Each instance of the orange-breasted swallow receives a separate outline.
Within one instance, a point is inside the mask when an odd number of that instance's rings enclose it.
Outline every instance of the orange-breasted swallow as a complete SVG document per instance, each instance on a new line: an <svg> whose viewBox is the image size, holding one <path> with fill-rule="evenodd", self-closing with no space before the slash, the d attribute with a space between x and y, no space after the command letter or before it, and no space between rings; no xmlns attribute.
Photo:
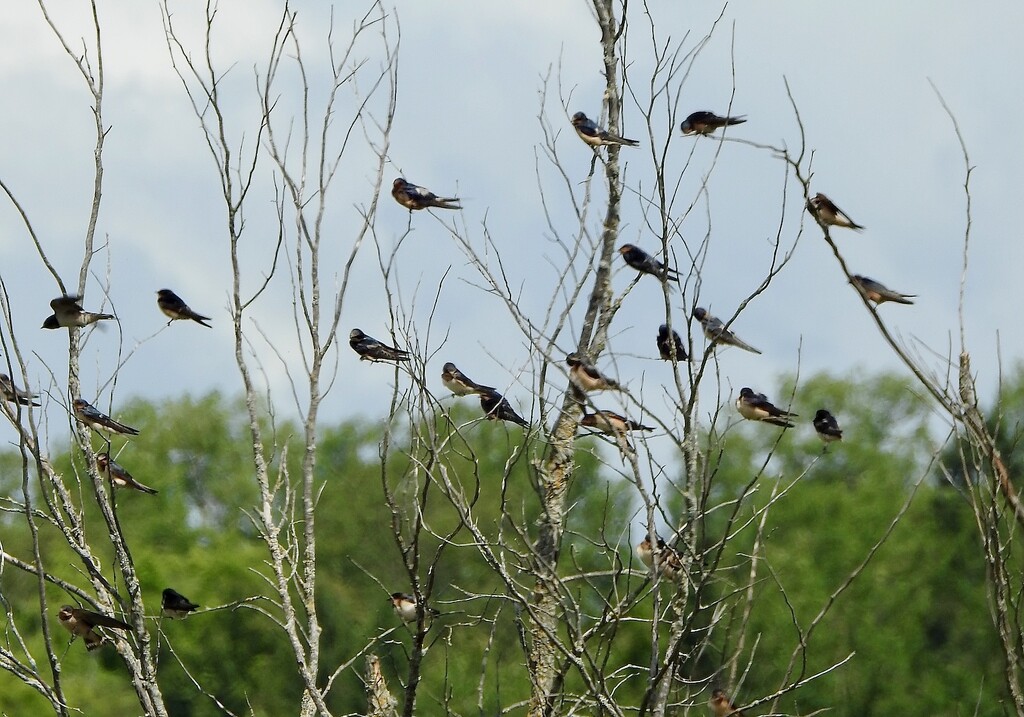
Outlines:
<svg viewBox="0 0 1024 717"><path fill-rule="evenodd" d="M658 559L658 569L660 573L670 580L677 580L683 574L683 565L679 555L674 549L667 545L662 538L657 537L657 552L653 547L649 536L645 536L644 540L636 546L636 553L639 559L649 568L654 568L656 551Z"/></svg>
<svg viewBox="0 0 1024 717"><path fill-rule="evenodd" d="M351 329L349 343L353 350L360 356L360 360L401 362L409 360L410 356L408 352L385 344L365 334L359 328Z"/></svg>
<svg viewBox="0 0 1024 717"><path fill-rule="evenodd" d="M101 632L94 631L96 627L104 627L125 630L131 630L131 626L126 623L111 617L87 610L65 605L59 609L58 618L61 625L76 637L82 637L88 651L96 650L106 641Z"/></svg>
<svg viewBox="0 0 1024 717"><path fill-rule="evenodd" d="M768 423L785 428L791 428L794 424L788 419L799 415L778 408L771 403L764 394L756 393L748 387L743 387L740 392L736 405L738 412L746 419Z"/></svg>
<svg viewBox="0 0 1024 717"><path fill-rule="evenodd" d="M171 319L168 322L168 326L175 320L192 320L208 328L213 328L206 322L211 320L210 317L203 316L195 312L177 295L172 290L166 289L162 289L157 292L158 297L157 302L158 306L163 313Z"/></svg>
<svg viewBox="0 0 1024 717"><path fill-rule="evenodd" d="M739 124L746 122L745 116L735 117L721 117L709 111L697 111L690 114L681 124L681 130L684 135L698 134L706 137L722 127Z"/></svg>
<svg viewBox="0 0 1024 717"><path fill-rule="evenodd" d="M662 324L659 328L657 338L657 345L660 356L663 360L669 361L672 360L672 349L673 345L675 349L675 361L682 362L688 361L688 356L683 343L679 334L675 330L670 331L667 324Z"/></svg>
<svg viewBox="0 0 1024 717"><path fill-rule="evenodd" d="M632 431L653 431L654 427L649 427L609 410L601 410L594 413L585 413L580 421L580 425L592 429L597 432L614 436L621 453L635 454L635 449L628 439L628 433Z"/></svg>
<svg viewBox="0 0 1024 717"><path fill-rule="evenodd" d="M880 283L867 277L859 275L855 275L851 277L851 283L864 294L867 299L879 305L888 301L908 305L915 303L909 299L916 298L916 295L909 295L900 293L889 289Z"/></svg>
<svg viewBox="0 0 1024 717"><path fill-rule="evenodd" d="M856 223L824 194L819 192L808 200L807 209L821 224L849 228L856 230L864 230L863 226Z"/></svg>
<svg viewBox="0 0 1024 717"><path fill-rule="evenodd" d="M654 431L654 427L649 427L609 410L601 410L594 413L587 413L581 418L580 425L590 428L602 433L611 434L624 434L629 431Z"/></svg>
<svg viewBox="0 0 1024 717"><path fill-rule="evenodd" d="M601 129L594 121L590 119L582 112L577 112L571 117L571 122L580 138L590 146L595 147L610 145L621 145L634 147L639 145L638 141L622 137Z"/></svg>
<svg viewBox="0 0 1024 717"><path fill-rule="evenodd" d="M715 713L717 717L742 717L743 713L737 709L724 691L720 689L715 689L709 701L709 705Z"/></svg>
<svg viewBox="0 0 1024 717"><path fill-rule="evenodd" d="M485 412L485 418L489 420L499 420L512 422L524 427L530 427L530 423L517 414L506 399L498 391L491 389L479 393L482 410Z"/></svg>
<svg viewBox="0 0 1024 717"><path fill-rule="evenodd" d="M673 268L667 266L635 245L629 244L623 244L618 250L628 265L643 274L649 274L658 278L663 281L668 280L679 281L678 271Z"/></svg>
<svg viewBox="0 0 1024 717"><path fill-rule="evenodd" d="M622 389L618 382L605 376L592 364L584 360L580 354L573 352L568 355L565 360L570 367L569 374L570 381L582 391L587 392L606 390L617 390Z"/></svg>
<svg viewBox="0 0 1024 717"><path fill-rule="evenodd" d="M748 344L737 337L731 330L727 329L721 320L711 315L704 309L700 307L695 307L692 314L701 324L706 338L712 342L712 348L716 345L731 345L761 355L761 351Z"/></svg>
<svg viewBox="0 0 1024 717"><path fill-rule="evenodd" d="M4 373L0 373L0 393L5 401L15 402L25 406L39 406L41 405L33 400L39 395L25 390L19 389L8 375Z"/></svg>
<svg viewBox="0 0 1024 717"><path fill-rule="evenodd" d="M165 588L162 593L161 611L164 616L173 619L184 619L192 612L198 609L200 605L191 602L185 597L171 588Z"/></svg>
<svg viewBox="0 0 1024 717"><path fill-rule="evenodd" d="M418 610L419 604L414 595L406 593L396 592L391 594L389 599L397 616L405 623L411 623L418 621ZM428 605L424 605L424 615L426 619L440 615L438 611Z"/></svg>
<svg viewBox="0 0 1024 717"><path fill-rule="evenodd" d="M114 315L103 313L86 312L80 304L81 297L77 295L64 295L51 301L50 306L55 313L46 318L41 328L50 329L77 327L83 327L101 320L114 319Z"/></svg>
<svg viewBox="0 0 1024 717"><path fill-rule="evenodd" d="M115 485L122 488L129 488L150 494L156 494L158 491L139 482L122 466L109 457L108 453L102 452L96 455L96 463L98 468L101 473L106 473Z"/></svg>
<svg viewBox="0 0 1024 717"><path fill-rule="evenodd" d="M79 421L94 430L103 431L109 434L138 435L138 430L114 420L94 407L83 399L79 398L73 401L74 412Z"/></svg>
<svg viewBox="0 0 1024 717"><path fill-rule="evenodd" d="M446 198L440 197L424 187L415 185L402 178L398 178L393 181L392 195L398 203L412 211L433 207L448 209L461 209L458 197Z"/></svg>
<svg viewBox="0 0 1024 717"><path fill-rule="evenodd" d="M842 440L842 431L839 426L837 419L827 410L822 408L817 411L813 420L813 424L818 436L824 444Z"/></svg>
<svg viewBox="0 0 1024 717"><path fill-rule="evenodd" d="M494 388L478 384L470 379L458 369L454 363L448 362L444 364L441 376L442 381L445 387L457 396L463 396L473 394L479 394L490 391L494 391Z"/></svg>
<svg viewBox="0 0 1024 717"><path fill-rule="evenodd" d="M614 436L617 445L622 455L635 455L635 449L628 437L628 433L632 431L653 431L654 429L609 410L601 410L594 413L585 413L580 421L580 425L601 433Z"/></svg>

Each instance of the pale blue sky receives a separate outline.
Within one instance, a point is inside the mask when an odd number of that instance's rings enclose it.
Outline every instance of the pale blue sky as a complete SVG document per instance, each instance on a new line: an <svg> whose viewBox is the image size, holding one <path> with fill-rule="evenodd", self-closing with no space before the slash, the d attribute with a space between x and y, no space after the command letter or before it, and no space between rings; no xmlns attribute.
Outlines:
<svg viewBox="0 0 1024 717"><path fill-rule="evenodd" d="M1023 137L1015 128L1024 111L1019 85L1024 57L1016 32L1024 21L1024 6L1009 1L978 7L948 2L828 4L807 2L732 3L682 86L681 117L695 109L725 110L735 81L734 113L749 117L733 136L796 148L799 137L782 81L789 79L814 154L815 190L826 192L868 231L834 233L852 269L919 298L915 307L883 306L895 329L944 354L957 338L956 310L964 225L963 164L953 130L927 80L932 79L958 117L973 163L973 245L967 295L970 347L987 399L996 385L998 365L1024 355L1017 313L1024 292L1016 279L1024 254L1010 210L1021 205ZM587 2L465 2L400 2L399 100L384 190L396 175L465 199L459 220L481 249L483 220L506 259L506 270L531 314L546 308L558 273L543 257L557 258L538 193L538 165L556 227L570 237L575 224L554 174L539 153L542 76L552 75L545 111L569 176L583 181L592 154L575 136L557 95L559 83L572 111L600 114L603 83L596 26ZM230 279L224 221L213 166L180 83L172 72L156 2L103 2L108 140L99 236L110 240L110 253L97 256L93 269L111 272L113 300L124 330L123 353L164 326L153 292L167 286L213 320L214 330L180 323L145 341L120 372L118 396L239 391L226 308ZM89 100L73 66L47 29L34 2L7 7L0 31L0 85L8 110L0 118L0 174L25 205L64 281L75 284L91 189L92 133ZM802 373L895 368L893 359L815 229L802 236L793 262L733 326L763 357L732 350L720 354L726 392L747 384L778 398L777 377L801 364ZM436 374L448 359L479 381L506 388L514 407L531 415L532 360L524 338L498 302L471 285L479 279L442 225L424 211L400 250L397 276L417 325L427 321L438 282L449 271L434 313L433 340L449 330L448 344L427 364L437 395L445 395ZM713 236L704 271L701 303L728 315L762 276L779 222L782 164L742 145L726 145L709 184ZM63 333L39 330L57 288L45 273L9 203L0 201L0 271L10 293L16 330L34 386L48 386L47 361L62 381ZM253 66L262 69L279 12L276 1L222 0L216 39L220 68L232 67L225 83L232 134L252 142L255 113ZM669 378L668 366L649 360L662 311L657 282L644 281L628 297L614 327L610 355L600 361L633 388L651 391ZM339 360L345 375L326 404L326 417L385 414L390 369L359 363L343 338ZM372 245L355 262L359 273L341 320L342 337L354 326L389 339L383 284ZM324 255L330 273L340 268L351 238L351 204L366 202L373 164L355 155L334 188L328 221L339 242ZM724 8L719 3L651 3L658 35L693 47ZM668 164L678 174L696 143L678 206L691 202L718 144L679 136L677 123L657 129L660 142L672 133ZM264 160L248 226L252 282L257 280L276 230L269 201L270 162ZM255 306L254 315L288 362L299 362L285 282ZM323 83L326 3L294 1L313 83ZM650 186L652 155L637 107L626 101L623 132L645 145L622 153L628 187ZM118 362L118 331L115 326L92 336L83 376L87 392L106 380ZM651 58L643 6L631 3L630 77L640 94ZM391 247L406 226L408 213L384 195L375 229L381 246ZM628 191L621 239L654 249L656 240L643 225L640 202ZM50 12L74 44L87 31L78 3L53 2ZM804 214L792 187L782 236L791 244ZM271 353L264 351L265 368L277 398L287 396L283 371ZM176 22L195 32L194 2L172 5ZM687 242L704 236L703 208L682 225ZM339 35L352 25L347 2L334 11ZM104 297L94 281L86 292L86 308L96 309ZM382 59L375 39L359 49L374 64ZM620 267L614 285L623 290L635 274ZM587 226L596 234L602 214L594 210ZM685 315L677 294L676 322Z"/></svg>

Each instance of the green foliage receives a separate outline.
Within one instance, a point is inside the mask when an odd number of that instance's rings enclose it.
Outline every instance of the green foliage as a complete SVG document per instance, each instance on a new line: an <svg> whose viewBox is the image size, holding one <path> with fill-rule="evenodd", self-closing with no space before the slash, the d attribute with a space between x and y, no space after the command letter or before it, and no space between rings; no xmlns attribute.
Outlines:
<svg viewBox="0 0 1024 717"><path fill-rule="evenodd" d="M783 434L771 426L741 425L708 437L700 543L708 552L700 565L716 569L700 599L706 625L716 602L724 599L732 626L691 667L694 680L719 671L719 684L738 690L737 699L773 692L788 675L812 674L855 652L850 663L782 700L778 710L800 714L828 706L833 714L949 714L951 705L971 706L983 697L979 715L992 715L1003 692L1000 653L988 615L984 568L972 516L959 493L929 476L929 460L936 447L928 430L928 407L891 376L860 376L854 381L820 375L800 384L794 409L807 419L822 405L838 416L846 437L824 453L808 421ZM372 644L394 690L406 680L413 632L394 617L387 595L410 590L415 578L442 614L430 629L418 701L421 712L475 713L479 680L486 680L480 710L491 714L529 695L515 607L443 492L441 463L471 505L474 522L520 583L532 586L528 546L539 515L530 460L542 451L516 427L469 421L476 413L457 407L430 425L389 426L393 436L385 470L378 449L386 424L351 422L321 429L317 450L318 606L325 681L332 669ZM158 628L160 684L172 714L220 715L212 700L196 691L192 679L237 714L293 714L301 688L283 632L253 606L274 616L265 549L249 518L258 502L243 405L214 394L155 405L135 401L117 415L142 430L139 437L111 448L118 461L159 495L118 490L113 497L141 577L148 614ZM629 546L634 488L606 475L592 453L581 449L571 493L563 562L589 577L566 583L583 611L565 616L564 633L570 637L597 624L607 596L641 589L644 579ZM86 714L132 714L139 708L123 667L110 647L90 654L67 638L50 614L68 700ZM606 632L599 651L624 703L637 701L646 685L652 601L647 585L625 622ZM15 609L18 627L43 665L36 580L8 565L0 575L0 591ZM64 455L54 459L71 490L81 494L85 531L108 567L110 550L81 456ZM42 524L41 551L51 573L79 582L78 561L53 527ZM299 430L279 423L271 465L297 485L302 456ZM39 696L6 673L0 673L0 710L11 715L47 712ZM365 710L359 659L336 680L329 704L340 714ZM210 609L179 622L159 618L160 591L169 585ZM806 656L799 651L801 635L885 534L908 499L910 507L852 585L841 593L814 630ZM2 512L4 550L26 558L32 553L22 516ZM392 531L394 520L408 541L417 514L428 528L419 534L420 561L408 571ZM5 495L21 496L21 457L0 453L0 485ZM759 562L743 649L733 663L754 554ZM430 464L418 436L451 437L441 459ZM50 613L70 598L48 585ZM741 685L734 684L748 661L751 667ZM394 498L394 510L384 501L385 487Z"/></svg>
<svg viewBox="0 0 1024 717"><path fill-rule="evenodd" d="M932 479L928 466L937 447L927 431L928 409L893 376L860 377L854 383L819 375L800 386L796 411L808 415L825 406L838 416L845 438L824 452L813 432L800 427L781 439L770 464L777 471L760 475L751 501L741 509L738 524L765 508L771 495L780 490L789 491L768 509L761 568L750 618L750 634L761 636L740 696L773 693L790 668L795 676L808 676L854 654L852 662L780 701L781 712L804 713L828 706L835 715L892 714L919 715L950 714L950 705L962 705L966 714L982 698L979 715L1002 714L997 702L1005 696L999 645L988 617L985 572L971 511L958 494ZM721 593L748 584L756 523L751 523L726 550L722 563L730 567L731 578ZM881 546L855 581L840 593L812 633L806 655L799 648L813 622L835 593L883 539ZM725 485L742 486L760 465L755 459L743 469L730 465L720 478ZM912 503L887 539L885 534L907 500ZM763 447L776 436L756 435L751 439ZM750 426L746 433L764 430L765 426Z"/></svg>

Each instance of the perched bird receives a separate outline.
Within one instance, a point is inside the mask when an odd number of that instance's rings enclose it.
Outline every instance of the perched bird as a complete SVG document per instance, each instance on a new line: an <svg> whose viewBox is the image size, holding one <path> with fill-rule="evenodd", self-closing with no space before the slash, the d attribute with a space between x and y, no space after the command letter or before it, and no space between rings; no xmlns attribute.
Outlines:
<svg viewBox="0 0 1024 717"><path fill-rule="evenodd" d="M692 314L701 324L706 337L712 344L729 345L738 347L756 354L761 354L762 352L738 338L732 331L726 328L722 321L711 315L704 309L700 307L695 307Z"/></svg>
<svg viewBox="0 0 1024 717"><path fill-rule="evenodd" d="M721 117L709 111L697 111L690 114L681 124L681 130L684 135L698 134L706 137L719 128L731 125L741 124L746 122L745 116L739 117Z"/></svg>
<svg viewBox="0 0 1024 717"><path fill-rule="evenodd" d="M756 393L748 387L743 387L740 392L736 405L738 411L746 419L764 422L785 428L793 427L793 423L787 419L799 415L778 408L771 403L764 394Z"/></svg>
<svg viewBox="0 0 1024 717"><path fill-rule="evenodd" d="M728 717L731 715L734 717L742 717L743 713L737 709L724 691L720 689L715 689L709 702L709 705L715 713L717 717Z"/></svg>
<svg viewBox="0 0 1024 717"><path fill-rule="evenodd" d="M489 388L479 393L481 406L487 420L499 420L512 422L524 427L530 427L530 423L517 414L508 402L498 391Z"/></svg>
<svg viewBox="0 0 1024 717"><path fill-rule="evenodd" d="M444 364L441 376L442 381L445 387L457 396L463 396L473 394L478 394L496 390L491 387L481 385L476 383L470 379L457 368L454 363L449 362Z"/></svg>
<svg viewBox="0 0 1024 717"><path fill-rule="evenodd" d="M683 565L680 557L676 551L665 543L661 537L657 537L657 552L653 547L649 536L645 536L644 540L636 546L636 553L639 559L649 568L653 569L656 551L658 558L658 569L660 573L670 580L677 580L683 573Z"/></svg>
<svg viewBox="0 0 1024 717"><path fill-rule="evenodd" d="M679 281L678 272L674 268L668 267L635 245L629 244L623 244L618 250L628 265L643 274L650 274L662 280L670 280Z"/></svg>
<svg viewBox="0 0 1024 717"><path fill-rule="evenodd" d="M211 320L210 317L203 316L195 312L177 295L172 290L166 289L162 289L157 292L158 296L157 301L158 306L163 313L171 319L168 322L168 326L175 320L186 320L190 319L206 327L211 328L210 324L204 323Z"/></svg>
<svg viewBox="0 0 1024 717"><path fill-rule="evenodd" d="M649 427L609 410L601 410L594 413L587 413L581 418L580 425L590 428L602 433L623 435L629 431L654 431L654 427Z"/></svg>
<svg viewBox="0 0 1024 717"><path fill-rule="evenodd" d="M662 359L668 361L672 360L672 348L673 344L675 348L675 357L676 361L688 361L688 356L680 336L675 330L670 331L667 324L662 324L659 328L657 338L657 346Z"/></svg>
<svg viewBox="0 0 1024 717"><path fill-rule="evenodd" d="M144 485L138 482L130 473L114 460L110 458L108 453L102 452L96 455L96 460L97 466L102 473L107 473L114 484L119 487L124 488L131 488L149 494L157 494L157 490Z"/></svg>
<svg viewBox="0 0 1024 717"><path fill-rule="evenodd" d="M402 178L398 178L393 181L392 195L398 203L412 211L433 207L448 209L461 209L458 197L447 198L439 197L424 187L415 185Z"/></svg>
<svg viewBox="0 0 1024 717"><path fill-rule="evenodd" d="M161 607L163 615L172 619L184 619L192 612L198 609L200 605L191 602L184 596L169 587L163 590Z"/></svg>
<svg viewBox="0 0 1024 717"><path fill-rule="evenodd" d="M858 275L854 275L851 279L851 283L863 293L867 299L874 302L879 305L887 301L908 305L915 303L909 299L916 298L916 295L909 295L900 293L889 289L880 283L864 276Z"/></svg>
<svg viewBox="0 0 1024 717"><path fill-rule="evenodd" d="M0 393L5 401L15 402L25 406L39 406L41 405L33 400L39 395L18 388L7 374L0 372Z"/></svg>
<svg viewBox="0 0 1024 717"><path fill-rule="evenodd" d="M597 432L614 436L618 447L622 454L635 454L635 449L628 439L628 432L633 431L653 431L654 427L649 427L609 410L601 410L594 413L585 413L580 421L580 425L592 429Z"/></svg>
<svg viewBox="0 0 1024 717"><path fill-rule="evenodd" d="M638 141L621 137L599 128L597 124L582 112L577 112L571 117L571 122L580 138L591 147L598 147L608 145L621 145L634 147L639 145Z"/></svg>
<svg viewBox="0 0 1024 717"><path fill-rule="evenodd" d="M104 643L105 639L101 633L93 629L97 627L105 627L126 630L131 630L131 626L117 619L91 611L64 605L59 609L58 618L62 626L70 632L75 637L82 636L87 650L91 651L98 648Z"/></svg>
<svg viewBox="0 0 1024 717"><path fill-rule="evenodd" d="M825 195L819 192L808 200L807 208L810 213L817 218L821 224L861 230L865 228L861 225L857 224Z"/></svg>
<svg viewBox="0 0 1024 717"><path fill-rule="evenodd" d="M350 345L354 351L360 355L360 360L379 361L389 361L400 362L409 360L410 354L406 351L386 345L364 333L360 329L356 328L350 331Z"/></svg>
<svg viewBox="0 0 1024 717"><path fill-rule="evenodd" d="M107 432L109 434L139 435L138 430L114 420L94 407L83 399L79 398L73 401L74 412L79 421L94 430Z"/></svg>
<svg viewBox="0 0 1024 717"><path fill-rule="evenodd" d="M617 390L621 388L617 381L606 377L592 364L586 361L578 353L574 352L565 357L566 363L570 366L569 375L570 381L582 391L587 392L605 390Z"/></svg>
<svg viewBox="0 0 1024 717"><path fill-rule="evenodd" d="M63 327L83 327L101 320L114 319L112 314L87 312L80 304L81 297L77 295L64 295L51 301L50 305L53 310L54 314L46 318L41 328L48 329L57 329Z"/></svg>
<svg viewBox="0 0 1024 717"><path fill-rule="evenodd" d="M826 409L819 409L816 414L813 420L813 424L818 436L826 446L832 442L842 440L842 431L839 426L837 419Z"/></svg>
<svg viewBox="0 0 1024 717"><path fill-rule="evenodd" d="M403 622L408 623L416 622L418 618L418 609L419 603L413 595L407 593L395 592L390 595L390 600L396 614ZM424 614L427 619L441 615L438 611L428 605L424 605Z"/></svg>

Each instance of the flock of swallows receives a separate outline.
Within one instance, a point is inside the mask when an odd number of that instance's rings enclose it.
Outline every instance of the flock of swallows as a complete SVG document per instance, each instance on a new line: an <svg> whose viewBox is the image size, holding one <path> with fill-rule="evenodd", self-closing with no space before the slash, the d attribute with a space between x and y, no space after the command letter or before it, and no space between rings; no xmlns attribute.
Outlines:
<svg viewBox="0 0 1024 717"><path fill-rule="evenodd" d="M510 421L525 427L530 426L495 388L474 383L451 363L446 363L442 375L443 384L457 396L478 394L486 419ZM787 428L795 427L792 420L797 414L778 408L763 394L744 386L736 402L736 408L743 418ZM458 197L443 197L398 177L393 183L392 196L411 212L428 208L461 209ZM632 431L654 430L610 410L584 414L581 425L616 437L622 450L633 451L625 435ZM574 353L566 357L571 382L584 393L619 388L618 383L604 375L581 355ZM626 264L639 272L638 277L648 273L663 282L680 280L677 271L633 244L624 244L618 249ZM733 346L757 354L761 352L741 339L720 320L701 307L694 307L691 316L699 322L711 346ZM357 328L350 333L350 346L365 360L400 363L409 359L409 353L376 340ZM582 112L576 112L570 120L579 137L594 149L610 145L637 147L639 142L604 130ZM745 117L719 116L709 111L696 111L680 124L683 135L709 136L719 128L745 123ZM808 199L807 209L821 224L858 230L863 229L822 192ZM913 295L898 293L867 277L854 274L851 282L867 299L877 304L889 302L912 304ZM663 323L657 335L657 347L662 360L687 361L688 357L679 334ZM819 409L812 422L818 435L825 444L842 439L842 432L835 417L827 409Z"/></svg>
<svg viewBox="0 0 1024 717"><path fill-rule="evenodd" d="M61 625L72 634L72 638L81 637L88 651L96 650L107 641L98 628L132 630L131 625L112 616L64 604L57 613ZM81 297L76 295L64 295L49 302L54 313L45 319L42 328L48 329L69 328L82 328L100 321L114 319L112 314L85 311L81 304ZM83 424L92 430L110 435L134 436L139 434L139 430L118 421L96 408L83 398L75 398L72 403L74 415ZM130 488L148 494L157 494L157 490L141 483L110 456L108 439L108 450L95 454L95 461L98 471L108 477L118 488ZM168 325L177 320L192 320L210 329L209 318L194 311L177 295L168 288L157 292L157 306L169 318ZM169 587L162 591L161 615L173 619L183 619L201 606ZM0 374L0 394L5 400L28 406L41 406L35 400L39 394L18 388L7 374ZM406 623L417 620L418 604L414 596L404 593L392 593L390 599L397 615ZM389 358L399 361L401 352L390 348L393 353ZM425 605L424 612L428 615L436 615L437 611ZM511 407L498 395L498 404L503 403L511 412Z"/></svg>
<svg viewBox="0 0 1024 717"><path fill-rule="evenodd" d="M450 362L444 365L441 377L445 387L458 397L477 393L486 419L510 421L522 426L530 426L495 388L475 383ZM744 419L790 428L797 414L778 408L763 394L743 386L736 402L736 409ZM398 203L412 211L429 208L462 209L458 197L441 197L425 188L398 177L393 183L392 194ZM584 411L580 425L615 436L622 451L633 451L626 436L631 431L649 431L654 429L611 411L603 410L592 413ZM648 536L636 546L636 553L644 564L673 581L682 577L684 566L677 552L656 535L657 550ZM605 376L583 356L575 352L566 356L571 384L583 393L621 388L616 381ZM691 316L700 323L712 350L717 346L733 346L757 354L762 352L741 339L720 320L701 307L694 307ZM576 112L570 120L579 137L594 150L609 145L636 147L640 143L603 129L583 112ZM663 282L679 280L678 272L633 244L624 244L618 250L626 264L639 272L638 278L648 273ZM368 336L358 328L350 333L350 346L365 360L401 363L410 359L409 353ZM821 192L808 199L807 210L822 225L848 228L860 231L864 229ZM745 117L719 116L709 111L696 111L687 117L679 127L684 135L709 136L719 128L746 123ZM853 275L850 282L860 293L877 305L887 302L912 304L913 295L899 293L866 276ZM656 342L660 358L669 361L689 361L680 335L664 324L659 327ZM827 449L828 444L842 439L842 431L836 418L825 408L817 410L812 422L817 434ZM416 598L403 593L394 593L391 598L396 610L408 622L416 618ZM710 703L717 715L740 714L722 690L714 690Z"/></svg>
<svg viewBox="0 0 1024 717"><path fill-rule="evenodd" d="M508 421L524 427L530 426L495 388L474 382L451 362L444 364L441 376L444 386L456 396L477 395L486 419ZM82 636L88 650L98 648L105 640L95 627L129 630L132 626L109 616L64 604L58 614L61 624L75 636ZM735 404L741 417L790 429L797 414L775 407L765 395L743 387ZM609 410L585 411L579 424L595 431L615 436L621 450L633 452L626 434L635 431L650 431L654 429ZM66 295L49 302L54 313L44 321L42 329L81 328L114 315L84 311L78 296ZM656 549L648 535L635 549L640 561L672 581L681 578L685 567L677 552L658 536ZM411 211L429 208L461 209L458 197L441 197L400 177L393 181L392 197ZM584 395L596 391L621 389L619 384L575 351L567 356L570 383ZM350 332L350 346L363 360L399 363L410 360L409 352L383 343L356 328ZM699 322L711 346L733 346L757 354L761 352L735 335L722 321L701 307L695 307L691 316ZM633 244L625 244L618 249L626 264L642 274L649 274L663 281L679 281L678 272ZM611 145L635 147L640 143L602 129L582 112L575 113L570 120L579 137L592 148ZM74 415L87 427L110 434L137 435L138 431L105 415L82 398L73 400ZM709 111L697 111L688 116L681 124L682 134L708 136L720 128L746 122L745 117L721 117ZM863 230L823 193L817 193L807 203L808 210L821 224ZM96 467L118 487L129 487L152 495L158 491L140 483L105 451L95 455ZM912 304L913 295L898 293L865 276L854 275L851 282L870 302ZM209 328L209 318L196 313L170 289L158 291L158 307L171 320L193 320ZM672 362L689 360L679 333L662 324L655 339L660 358ZM162 593L162 615L181 619L200 607L169 587ZM818 435L825 445L843 438L836 418L827 409L819 409L812 421ZM395 592L389 598L398 617L407 624L420 619L420 603L413 594ZM5 400L38 407L36 394L18 388L7 374L0 374L0 392ZM739 714L722 690L714 690L710 703L718 715ZM422 607L423 616L439 614L425 603Z"/></svg>
<svg viewBox="0 0 1024 717"><path fill-rule="evenodd" d="M110 616L65 604L58 610L58 621L74 637L82 637L88 652L97 649L105 642L105 637L97 628L103 627L124 630L132 630L129 624ZM100 321L114 319L112 314L84 311L78 295L64 295L49 302L54 314L46 317L41 329L81 328ZM72 401L74 415L81 423L94 431L101 431L111 435L134 436L140 434L138 430L115 420L79 397ZM149 494L156 494L157 490L142 484L109 455L109 438L107 444L108 450L95 454L95 463L99 472L108 476L115 486L131 488ZM192 320L207 327L210 319L195 312L171 290L164 289L157 292L157 304L161 311L170 318L168 325L175 320ZM169 587L162 591L161 614L173 619L181 619L201 607ZM35 400L39 394L18 388L7 374L0 374L0 392L5 400L27 406L41 406Z"/></svg>

